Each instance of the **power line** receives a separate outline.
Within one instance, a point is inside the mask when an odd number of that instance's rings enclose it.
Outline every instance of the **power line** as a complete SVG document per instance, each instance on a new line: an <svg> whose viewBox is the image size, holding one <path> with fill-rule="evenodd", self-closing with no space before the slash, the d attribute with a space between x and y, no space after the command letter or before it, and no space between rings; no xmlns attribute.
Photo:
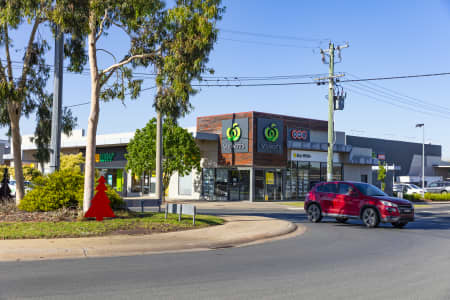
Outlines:
<svg viewBox="0 0 450 300"><path fill-rule="evenodd" d="M366 92L375 94L376 95L383 97L388 98L394 101L402 103L402 104L420 108L427 111L440 114L446 114L450 113L450 109L448 112L442 112L442 110L434 107L416 103L409 100L394 96L385 93L385 92L369 87L362 85L362 83L347 83L352 87L357 88Z"/></svg>
<svg viewBox="0 0 450 300"><path fill-rule="evenodd" d="M305 46L301 46L286 44L280 44L265 42L258 41L244 40L233 39L227 38L222 38L222 37L218 40L224 40L242 43L251 44L263 45L268 46L283 47L288 48L307 49L317 49L318 47Z"/></svg>
<svg viewBox="0 0 450 300"><path fill-rule="evenodd" d="M446 115L439 115L435 113L421 111L421 110L416 109L409 107L405 107L404 105L400 105L397 103L384 99L362 92L347 87L346 89L354 93L373 99L373 100L381 102L395 106L399 108L408 110L416 112L421 114L430 115L443 118L450 119L450 117Z"/></svg>
<svg viewBox="0 0 450 300"><path fill-rule="evenodd" d="M293 40L311 42L319 42L328 41L331 39L325 38L317 38L299 37L295 36L277 35L261 33L250 32L234 30L226 29L218 29L222 32L226 32L234 34L252 36L269 38L276 39Z"/></svg>
<svg viewBox="0 0 450 300"><path fill-rule="evenodd" d="M64 106L64 108L68 108L82 106L90 104L92 102L88 101L90 102L85 102L72 105ZM152 87L145 88L140 90L140 92L154 89L156 88L156 86L152 86ZM127 96L131 95L133 93L129 92L131 93L124 94Z"/></svg>
<svg viewBox="0 0 450 300"><path fill-rule="evenodd" d="M387 80L398 79L418 78L421 77L428 77L441 76L450 75L450 72L444 72L440 73L423 74L407 75L396 76L382 77L366 78L362 79L355 79L339 80L339 82L350 82L369 81Z"/></svg>
<svg viewBox="0 0 450 300"><path fill-rule="evenodd" d="M373 82L366 82L368 83L363 83L369 85L370 85L379 89L383 90L383 93L396 97L400 97L399 96L403 98L408 99L413 102L420 104L425 104L434 106L450 112L450 108L436 104L414 97L409 96L407 95L393 90L382 86ZM361 78L353 74L349 73L345 73L355 78L359 79ZM367 88L371 88L373 87L369 87Z"/></svg>

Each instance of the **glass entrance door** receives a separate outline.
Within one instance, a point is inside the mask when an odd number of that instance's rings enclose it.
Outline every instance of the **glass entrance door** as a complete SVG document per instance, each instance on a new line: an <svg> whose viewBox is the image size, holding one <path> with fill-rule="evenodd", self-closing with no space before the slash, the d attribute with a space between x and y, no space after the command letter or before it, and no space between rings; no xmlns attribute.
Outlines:
<svg viewBox="0 0 450 300"><path fill-rule="evenodd" d="M265 187L266 185L265 194L265 200L268 201L278 201L283 199L283 194L282 196L283 188L283 179L282 172L281 170L275 171L277 170L266 170L265 173Z"/></svg>

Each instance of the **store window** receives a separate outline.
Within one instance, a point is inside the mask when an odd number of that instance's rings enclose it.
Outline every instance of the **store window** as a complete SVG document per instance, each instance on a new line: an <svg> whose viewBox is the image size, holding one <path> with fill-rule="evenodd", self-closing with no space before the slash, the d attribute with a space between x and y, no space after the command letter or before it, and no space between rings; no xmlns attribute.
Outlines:
<svg viewBox="0 0 450 300"><path fill-rule="evenodd" d="M219 200L223 201L230 200L249 200L250 178L250 170L244 170L220 168L215 169L209 168L204 168L202 174L202 195L206 198L212 200Z"/></svg>
<svg viewBox="0 0 450 300"><path fill-rule="evenodd" d="M150 172L145 172L140 176L134 174L132 175L131 186L131 192L135 193L139 193L146 194L155 193L156 189L156 179L155 175Z"/></svg>
<svg viewBox="0 0 450 300"><path fill-rule="evenodd" d="M192 173L189 174L184 176L179 176L178 179L178 194L181 195L189 196L192 195L192 183L193 185L192 177Z"/></svg>

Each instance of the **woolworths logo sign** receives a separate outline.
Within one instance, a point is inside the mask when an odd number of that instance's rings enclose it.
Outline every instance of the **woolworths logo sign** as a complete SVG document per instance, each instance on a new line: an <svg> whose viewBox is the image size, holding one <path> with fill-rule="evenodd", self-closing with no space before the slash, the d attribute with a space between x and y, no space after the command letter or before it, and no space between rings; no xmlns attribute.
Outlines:
<svg viewBox="0 0 450 300"><path fill-rule="evenodd" d="M284 148L284 140L283 131L284 125L282 120L275 119L257 118L257 152L263 153L278 154L283 154Z"/></svg>
<svg viewBox="0 0 450 300"><path fill-rule="evenodd" d="M275 123L272 123L271 125L265 128L264 133L265 139L270 142L276 142L278 139L279 135L279 131Z"/></svg>
<svg viewBox="0 0 450 300"><path fill-rule="evenodd" d="M241 136L241 130L238 123L234 123L232 127L227 129L226 133L228 141L233 142L238 142Z"/></svg>
<svg viewBox="0 0 450 300"><path fill-rule="evenodd" d="M221 153L244 153L248 152L248 118L241 118L239 119L233 119L223 120L222 124Z"/></svg>

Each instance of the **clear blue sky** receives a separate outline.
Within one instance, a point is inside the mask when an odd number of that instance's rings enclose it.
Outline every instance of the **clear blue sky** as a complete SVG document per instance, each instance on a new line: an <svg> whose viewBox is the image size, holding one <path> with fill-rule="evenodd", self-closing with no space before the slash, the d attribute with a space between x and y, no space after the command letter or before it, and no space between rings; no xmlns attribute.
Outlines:
<svg viewBox="0 0 450 300"><path fill-rule="evenodd" d="M326 41L320 44L319 39L329 39L341 43L348 40L350 47L342 51L342 63L336 65L336 71L345 72L362 78L383 76L446 72L450 72L450 2L437 0L423 1L404 0L392 1L303 1L293 0L277 1L245 0L223 1L227 9L222 21L217 26L223 30L211 55L209 66L215 69L215 76L261 76L327 73L328 67L321 62L321 57L317 50L328 46ZM415 128L415 123L425 123L426 141L442 145L444 158L450 160L450 101L447 90L450 82L450 76L379 81L376 86L369 84L342 84L348 95L345 110L335 112L336 129L352 134L409 141L422 141L422 131ZM183 126L195 126L196 117L205 115L238 112L251 110L327 120L327 86L301 85L274 87L204 87L191 101L195 109L179 122ZM126 101L124 106L120 101L101 104L99 134L130 131L143 127L155 114L152 104L154 95L152 90L144 92L138 101ZM89 76L65 74L63 102L66 106L88 101L90 92ZM103 45L112 48L119 57L126 49L122 47L126 41L120 33L108 35ZM79 127L86 128L89 109L89 105L72 108L79 120ZM21 124L22 133L28 134L34 131L34 119L24 119ZM410 105L412 98L385 96L386 88L419 100L414 106ZM238 34L230 30L278 36L298 37L286 39ZM144 88L155 85L151 78L144 82ZM401 108L385 102L395 102L408 108ZM311 78L300 78L289 81L311 81ZM102 56L106 64L112 62L108 56ZM371 94L376 100L356 93ZM432 114L423 108L438 110Z"/></svg>

